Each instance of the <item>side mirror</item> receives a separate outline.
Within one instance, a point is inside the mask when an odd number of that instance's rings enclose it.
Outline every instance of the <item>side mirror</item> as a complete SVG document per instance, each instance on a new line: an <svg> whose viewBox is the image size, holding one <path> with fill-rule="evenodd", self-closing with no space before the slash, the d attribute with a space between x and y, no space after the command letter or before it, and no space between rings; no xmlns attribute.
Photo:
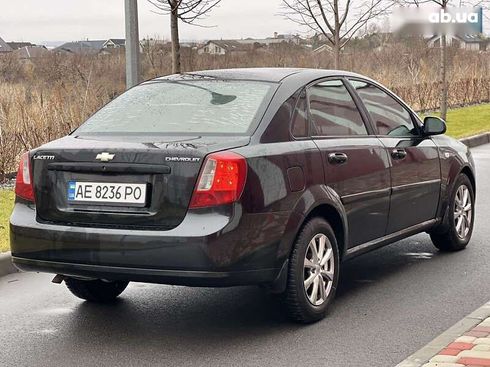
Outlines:
<svg viewBox="0 0 490 367"><path fill-rule="evenodd" d="M428 116L429 117L425 117L424 122L423 129L424 135L428 136L444 134L447 130L445 121L438 117Z"/></svg>

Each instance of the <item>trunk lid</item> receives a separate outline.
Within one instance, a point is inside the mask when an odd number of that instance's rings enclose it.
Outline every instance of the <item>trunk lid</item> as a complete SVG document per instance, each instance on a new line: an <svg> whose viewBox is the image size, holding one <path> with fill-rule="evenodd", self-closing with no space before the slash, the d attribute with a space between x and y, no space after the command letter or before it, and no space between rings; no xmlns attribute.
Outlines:
<svg viewBox="0 0 490 367"><path fill-rule="evenodd" d="M251 137L216 136L151 138L140 136L68 136L45 145L34 151L31 158L38 221L69 225L120 228L128 227L132 228L169 230L178 226L185 217L198 176L205 157L209 153L240 147L248 144ZM146 202L138 205L121 203L77 202L69 201L69 185L74 183L133 184L146 185Z"/></svg>

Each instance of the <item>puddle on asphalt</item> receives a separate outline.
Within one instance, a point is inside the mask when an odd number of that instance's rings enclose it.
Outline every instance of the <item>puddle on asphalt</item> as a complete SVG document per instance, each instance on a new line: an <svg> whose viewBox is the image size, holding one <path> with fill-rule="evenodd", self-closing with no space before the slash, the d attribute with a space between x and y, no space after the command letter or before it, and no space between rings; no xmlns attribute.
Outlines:
<svg viewBox="0 0 490 367"><path fill-rule="evenodd" d="M45 335L50 335L54 334L59 330L55 329L42 329L40 330L34 330L29 332L30 334Z"/></svg>
<svg viewBox="0 0 490 367"><path fill-rule="evenodd" d="M74 312L74 309L70 308L48 308L50 309L45 309L37 311L35 313L51 315L63 315L68 314Z"/></svg>
<svg viewBox="0 0 490 367"><path fill-rule="evenodd" d="M418 260L428 260L432 258L435 254L434 253L422 252L411 252L402 254L404 256L410 257L410 258Z"/></svg>

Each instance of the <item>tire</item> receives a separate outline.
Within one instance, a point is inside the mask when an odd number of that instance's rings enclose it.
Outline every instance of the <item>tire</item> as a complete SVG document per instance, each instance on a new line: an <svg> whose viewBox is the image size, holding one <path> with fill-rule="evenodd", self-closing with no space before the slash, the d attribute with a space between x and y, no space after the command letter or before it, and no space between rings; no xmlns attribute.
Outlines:
<svg viewBox="0 0 490 367"><path fill-rule="evenodd" d="M339 252L335 235L330 225L323 218L311 218L302 228L297 238L290 257L286 290L283 296L285 300L289 317L296 322L307 323L315 322L324 318L331 303L335 296L339 278ZM321 243L324 239L325 242L323 256L314 256L313 245L317 253L321 251ZM328 258L323 267L319 257L326 259L328 250L330 250ZM306 288L305 280L310 283ZM324 293L320 292L323 284ZM317 292L314 297L315 287Z"/></svg>
<svg viewBox="0 0 490 367"><path fill-rule="evenodd" d="M474 190L470 180L465 174L460 174L455 182L453 191L451 194L448 206L447 218L448 226L447 230L442 233L434 232L430 234L431 239L435 247L444 252L453 252L465 249L471 238L474 225L474 205L475 201L474 194ZM462 200L466 200L466 203L460 204ZM462 224L458 226L459 221L462 221ZM465 192L467 193L467 199L465 199Z"/></svg>
<svg viewBox="0 0 490 367"><path fill-rule="evenodd" d="M77 297L90 302L101 303L106 303L113 302L126 288L129 282L123 281L107 282L100 280L82 280L71 278L65 279L65 283L70 292Z"/></svg>

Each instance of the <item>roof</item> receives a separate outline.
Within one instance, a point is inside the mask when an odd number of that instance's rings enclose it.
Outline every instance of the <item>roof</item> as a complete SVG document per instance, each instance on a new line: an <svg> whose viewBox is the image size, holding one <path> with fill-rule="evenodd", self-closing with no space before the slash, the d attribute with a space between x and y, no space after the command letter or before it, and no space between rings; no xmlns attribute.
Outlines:
<svg viewBox="0 0 490 367"><path fill-rule="evenodd" d="M155 79L156 80L174 79L196 78L200 77L209 78L239 80L248 80L272 82L281 82L295 75L301 79L309 80L308 79L314 80L320 78L339 75L350 76L361 76L361 75L349 72L338 70L310 69L302 68L237 68L235 69L228 69L197 71L179 75L172 75Z"/></svg>
<svg viewBox="0 0 490 367"><path fill-rule="evenodd" d="M26 46L19 49L13 51L13 55L21 59L28 59L40 57L50 52L43 46Z"/></svg>
<svg viewBox="0 0 490 367"><path fill-rule="evenodd" d="M327 44L324 44L312 50L314 54L315 53L321 53L326 51L328 52L332 52L333 49L331 45Z"/></svg>
<svg viewBox="0 0 490 367"><path fill-rule="evenodd" d="M467 43L482 43L488 42L488 39L483 38L479 35L469 35L465 34L467 35L456 35L455 37Z"/></svg>
<svg viewBox="0 0 490 367"><path fill-rule="evenodd" d="M301 70L302 69L288 68L238 68L234 69L228 69L212 70L191 72L190 75L201 75L203 76L221 79L237 79L252 80L265 81L278 82L288 76Z"/></svg>
<svg viewBox="0 0 490 367"><path fill-rule="evenodd" d="M235 40L211 40L207 42L205 46L210 44L211 43L215 44L224 49L227 51L234 51L249 50L249 47Z"/></svg>
<svg viewBox="0 0 490 367"><path fill-rule="evenodd" d="M64 51L78 54L89 53L98 53L103 47L106 41L107 40L95 40L91 41L87 40L87 41L70 42L63 44L55 49L55 51Z"/></svg>
<svg viewBox="0 0 490 367"><path fill-rule="evenodd" d="M0 36L0 53L9 52L13 51L12 50L12 49Z"/></svg>
<svg viewBox="0 0 490 367"><path fill-rule="evenodd" d="M104 46L109 42L111 42L115 44L116 45L121 46L125 46L126 41L125 39L121 39L111 38L104 42Z"/></svg>
<svg viewBox="0 0 490 367"><path fill-rule="evenodd" d="M490 41L490 39L486 38L483 38L479 35L454 35L453 38L457 39L466 43L485 43ZM439 35L435 35L427 39L427 42L429 42L437 40L441 38L441 36Z"/></svg>
<svg viewBox="0 0 490 367"><path fill-rule="evenodd" d="M15 50L28 46L35 46L35 44L33 44L30 42L7 42L8 45L14 50Z"/></svg>

